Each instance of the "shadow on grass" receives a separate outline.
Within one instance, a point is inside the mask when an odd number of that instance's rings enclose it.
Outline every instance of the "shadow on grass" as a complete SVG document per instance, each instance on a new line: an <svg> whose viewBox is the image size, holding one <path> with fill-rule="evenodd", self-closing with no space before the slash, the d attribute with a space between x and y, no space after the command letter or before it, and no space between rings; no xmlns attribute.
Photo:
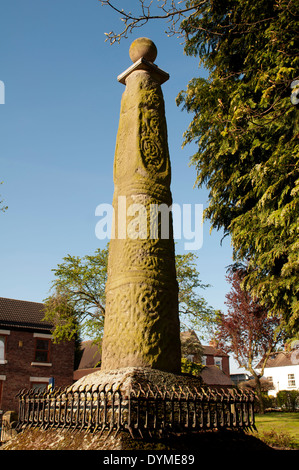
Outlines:
<svg viewBox="0 0 299 470"><path fill-rule="evenodd" d="M274 449L253 435L242 432L232 431L213 431L209 432L201 432L184 435L172 435L162 438L148 438L132 440L128 435L122 435L122 450L142 450L175 451L193 453L203 453L216 451L228 451L232 452L237 451L276 451Z"/></svg>

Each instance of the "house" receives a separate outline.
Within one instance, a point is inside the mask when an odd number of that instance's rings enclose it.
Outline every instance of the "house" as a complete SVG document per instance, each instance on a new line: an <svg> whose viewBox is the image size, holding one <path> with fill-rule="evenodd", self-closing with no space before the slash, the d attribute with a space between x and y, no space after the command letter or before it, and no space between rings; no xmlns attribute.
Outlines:
<svg viewBox="0 0 299 470"><path fill-rule="evenodd" d="M206 366L216 366L225 374L229 377L230 377L229 361L229 356L225 353L219 350L212 344L203 347L202 364Z"/></svg>
<svg viewBox="0 0 299 470"><path fill-rule="evenodd" d="M217 349L216 345L212 342L208 345L202 345L193 329L187 331L181 332L180 336L181 340L182 350L182 356L191 361L191 362L200 363L206 366L216 366L222 371L229 377L230 376L229 361L229 356L224 352Z"/></svg>
<svg viewBox="0 0 299 470"><path fill-rule="evenodd" d="M219 388L224 389L229 388L233 388L233 383L229 376L222 370L217 366L215 365L209 365L204 367L201 373L201 376L203 380L204 384L212 388Z"/></svg>
<svg viewBox="0 0 299 470"><path fill-rule="evenodd" d="M276 396L279 391L284 390L299 390L299 342L297 342L296 347L290 350L279 351L272 353L266 364L264 371L264 376L272 385L271 389L268 393L269 395Z"/></svg>
<svg viewBox="0 0 299 470"><path fill-rule="evenodd" d="M100 369L101 355L98 346L94 344L92 340L88 340L81 343L81 358L79 364L78 369L74 371L73 377L74 381L78 380L82 377Z"/></svg>
<svg viewBox="0 0 299 470"><path fill-rule="evenodd" d="M50 380L56 387L64 387L73 383L74 355L74 341L56 344L53 342L51 332L54 326L43 321L44 313L42 303L31 302L0 297L0 408L2 412L18 410L18 400L16 396L21 389L40 389L47 388Z"/></svg>
<svg viewBox="0 0 299 470"><path fill-rule="evenodd" d="M242 373L238 373L230 374L230 377L232 381L236 386L240 383L249 380L251 376L247 373L246 372Z"/></svg>
<svg viewBox="0 0 299 470"><path fill-rule="evenodd" d="M196 334L192 329L181 333L182 356L191 361L191 362L200 363L205 366L201 372L201 376L205 384L211 387L220 387L224 388L233 386L233 383L230 377L229 360L229 356L221 350L217 349L216 345L212 342L208 345L201 345L201 344Z"/></svg>

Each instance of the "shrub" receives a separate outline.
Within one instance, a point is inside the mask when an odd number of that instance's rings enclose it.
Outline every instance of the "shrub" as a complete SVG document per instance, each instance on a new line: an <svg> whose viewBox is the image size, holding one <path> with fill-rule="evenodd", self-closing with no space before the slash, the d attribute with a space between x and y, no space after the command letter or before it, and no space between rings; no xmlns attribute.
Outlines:
<svg viewBox="0 0 299 470"><path fill-rule="evenodd" d="M262 394L263 396L264 409L275 409L277 405L276 400L277 399L273 396L269 395L265 392Z"/></svg>
<svg viewBox="0 0 299 470"><path fill-rule="evenodd" d="M184 358L182 358L181 361L181 372L184 373L196 376L199 376L204 366L201 364L194 363Z"/></svg>
<svg viewBox="0 0 299 470"><path fill-rule="evenodd" d="M295 410L299 408L299 391L297 390L283 390L277 393L276 399L277 405L286 411L290 411L292 412L297 411Z"/></svg>
<svg viewBox="0 0 299 470"><path fill-rule="evenodd" d="M288 433L284 432L279 432L273 429L269 430L271 431L265 431L260 434L259 437L262 441L271 446L282 448L292 448L296 447L296 445L293 441L293 439Z"/></svg>

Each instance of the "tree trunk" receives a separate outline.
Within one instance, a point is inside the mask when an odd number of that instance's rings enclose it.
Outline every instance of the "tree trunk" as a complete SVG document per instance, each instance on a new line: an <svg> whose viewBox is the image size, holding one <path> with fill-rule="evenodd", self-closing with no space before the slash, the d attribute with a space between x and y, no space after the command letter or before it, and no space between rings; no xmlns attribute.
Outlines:
<svg viewBox="0 0 299 470"><path fill-rule="evenodd" d="M257 373L253 370L250 370L250 371L254 377L255 381L255 388L257 396L258 396L260 413L263 414L265 413L263 396L262 395L262 391L260 379L260 376L256 374Z"/></svg>

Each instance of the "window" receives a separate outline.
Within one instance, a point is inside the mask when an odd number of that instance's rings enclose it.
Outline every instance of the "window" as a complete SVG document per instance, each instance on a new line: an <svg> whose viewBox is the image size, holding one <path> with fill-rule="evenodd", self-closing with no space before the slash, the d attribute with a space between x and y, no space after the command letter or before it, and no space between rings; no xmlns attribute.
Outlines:
<svg viewBox="0 0 299 470"><path fill-rule="evenodd" d="M194 355L190 354L186 356L186 359L191 362L194 362Z"/></svg>
<svg viewBox="0 0 299 470"><path fill-rule="evenodd" d="M273 377L271 376L269 376L265 378L268 380L270 386L273 386Z"/></svg>
<svg viewBox="0 0 299 470"><path fill-rule="evenodd" d="M4 381L0 380L0 410L2 407L2 394L3 386L3 382Z"/></svg>
<svg viewBox="0 0 299 470"><path fill-rule="evenodd" d="M49 362L50 356L50 339L39 338L35 338L35 350L34 361L36 362L45 363Z"/></svg>
<svg viewBox="0 0 299 470"><path fill-rule="evenodd" d="M40 382L36 383L32 383L31 386L32 389L37 392L38 391L46 391L48 387L48 383L45 383Z"/></svg>
<svg viewBox="0 0 299 470"><path fill-rule="evenodd" d="M6 346L7 336L5 335L0 335L0 364L5 364L7 363L6 356Z"/></svg>
<svg viewBox="0 0 299 470"><path fill-rule="evenodd" d="M220 368L222 371L222 358L220 357L214 357L214 364Z"/></svg>
<svg viewBox="0 0 299 470"><path fill-rule="evenodd" d="M295 375L293 374L288 374L288 388L295 388L296 386Z"/></svg>
<svg viewBox="0 0 299 470"><path fill-rule="evenodd" d="M206 364L207 356L203 355L202 358L201 362L203 363L201 364L205 366Z"/></svg>
<svg viewBox="0 0 299 470"><path fill-rule="evenodd" d="M0 364L6 364L7 362L7 358L6 360L7 354L7 339L10 334L10 330L6 330L2 329L4 330L0 330Z"/></svg>
<svg viewBox="0 0 299 470"><path fill-rule="evenodd" d="M0 337L0 364L4 364L8 361L5 360L6 354L6 336L2 335Z"/></svg>
<svg viewBox="0 0 299 470"><path fill-rule="evenodd" d="M30 388L36 391L36 392L45 391L48 389L50 377L30 377Z"/></svg>

